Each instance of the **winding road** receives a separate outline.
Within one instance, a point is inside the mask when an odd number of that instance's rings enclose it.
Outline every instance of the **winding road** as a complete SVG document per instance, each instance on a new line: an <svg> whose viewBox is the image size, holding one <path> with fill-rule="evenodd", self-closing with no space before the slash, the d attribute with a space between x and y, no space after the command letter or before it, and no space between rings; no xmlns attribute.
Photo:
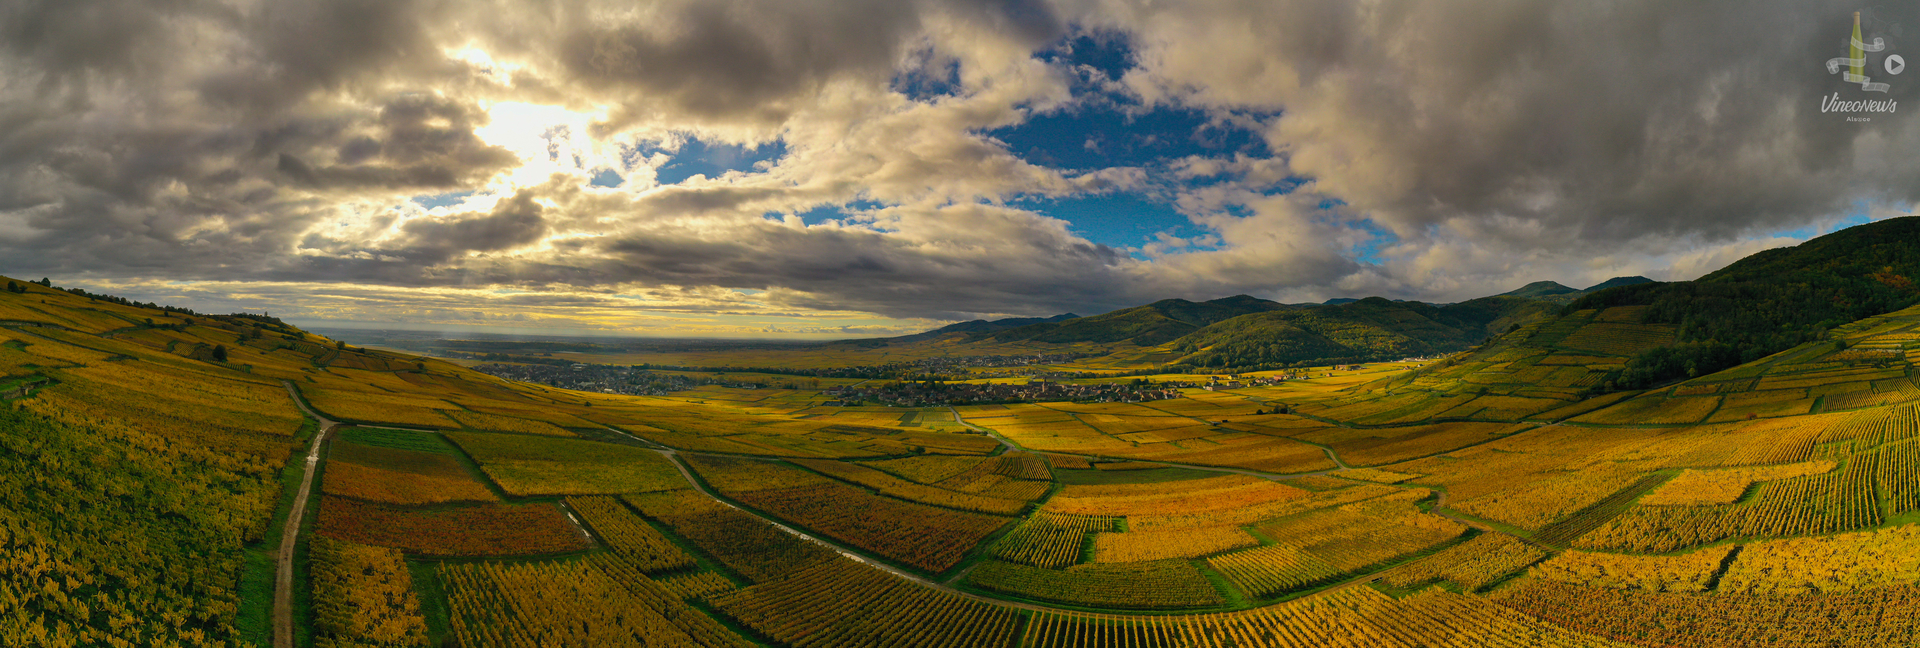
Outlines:
<svg viewBox="0 0 1920 648"><path fill-rule="evenodd" d="M605 429L633 440L660 454L674 465L693 489L720 504L755 517L790 535L821 546L848 558L919 585L995 606L1039 612L1073 613L1078 611L986 596L956 588L952 584L962 579L968 570L962 570L941 582L888 564L854 549L799 529L762 513L738 505L710 490L695 475L676 450L614 428ZM291 382L283 381L295 402L305 414L319 422L321 429L310 446L301 483L286 522L276 560L277 574L274 607L274 648L294 648L292 616L294 550L324 442L340 423L325 418L308 408ZM1243 469L1163 462L1150 462L1175 467L1245 475L1276 480L1334 473L1348 468L1331 448L1320 446L1340 468L1299 474L1275 474ZM991 430L968 423L957 411L950 407L957 423L993 438L1010 450L1025 451L1019 445ZM1314 591L1330 591L1373 581L1384 575L1389 569L1358 576ZM1435 507L1436 513L1484 530L1485 526L1438 510L1445 504L1446 492L1438 491L1439 499ZM1113 618L1131 616L1127 614L1077 612L1093 616ZM1106 457L1066 453L1048 453L1097 458Z"/></svg>
<svg viewBox="0 0 1920 648"><path fill-rule="evenodd" d="M679 451L613 428L606 429L631 439L660 454L676 467L693 489L720 504L757 518L788 534L824 547L848 558L919 585L996 606L1040 612L1075 613L1108 618L1153 615L1149 613L1134 615L1122 613L1092 613L985 596L956 588L952 585L963 579L971 567L957 571L943 581L933 580L872 558L857 550L796 528L765 514L737 505L707 488L684 462ZM1296 475L1278 475L1247 470L1183 464L1164 464L1171 466L1241 474L1272 479L1282 479L1337 472L1332 470ZM1308 592L1301 592L1302 596L1315 592L1338 590L1378 579L1394 568L1367 573ZM965 422L958 412L954 410L955 421L969 428L990 435L1011 450L1022 450L1019 446L992 431ZM1437 491L1436 513L1483 530L1491 530L1475 522L1459 518L1438 510L1445 503L1446 491ZM1334 456L1342 471L1347 467ZM766 457L767 461L779 461L774 457ZM1333 457L1333 451L1323 447Z"/></svg>
<svg viewBox="0 0 1920 648"><path fill-rule="evenodd" d="M932 580L885 563L834 542L797 529L771 517L737 505L708 490L706 486L696 479L688 467L679 459L677 451L670 449L655 449L677 467L687 481L698 492L723 505L755 517L786 533L806 541L812 542L857 562L886 572L916 584L992 605L1042 612L1060 612L1064 610L1039 605L988 597L958 589L944 582Z"/></svg>
<svg viewBox="0 0 1920 648"><path fill-rule="evenodd" d="M293 609L293 560L300 530L324 441L341 424L321 416L309 408L291 381L283 380L283 384L294 402L305 415L318 421L320 428L311 443L304 465L304 471L299 488L291 505L281 536L281 544L276 553L276 572L273 617L273 648L294 648Z"/></svg>

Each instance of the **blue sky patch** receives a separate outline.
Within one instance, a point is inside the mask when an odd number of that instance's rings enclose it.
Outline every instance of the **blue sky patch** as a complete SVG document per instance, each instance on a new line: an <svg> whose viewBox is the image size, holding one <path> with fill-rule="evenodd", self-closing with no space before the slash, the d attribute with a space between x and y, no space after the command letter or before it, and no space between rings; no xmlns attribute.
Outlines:
<svg viewBox="0 0 1920 648"><path fill-rule="evenodd" d="M807 225L816 225L829 220L844 219L850 214L858 212L876 210L886 207L882 203L868 200L857 200L849 203L838 205L831 204L818 206L807 210L794 213ZM780 212L767 212L764 217L778 220L783 219L784 213Z"/></svg>
<svg viewBox="0 0 1920 648"><path fill-rule="evenodd" d="M1857 200L1852 203L1852 208L1845 213L1845 217L1830 227L1819 224L1814 224L1790 230L1752 237L1756 239L1783 237L1804 240L1814 238L1828 233L1871 222L1871 204L1863 200Z"/></svg>
<svg viewBox="0 0 1920 648"><path fill-rule="evenodd" d="M1080 33L1066 39L1058 45L1037 55L1040 60L1079 67L1084 66L1099 71L1109 79L1119 79L1134 63L1134 52L1130 41L1123 33L1104 31Z"/></svg>
<svg viewBox="0 0 1920 648"><path fill-rule="evenodd" d="M429 209L454 205L462 202L475 192L469 191L463 191L427 196L415 196L411 200L424 208Z"/></svg>
<svg viewBox="0 0 1920 648"><path fill-rule="evenodd" d="M915 102L928 102L944 97L957 95L961 89L960 64L957 60L949 60L944 65L930 64L916 67L894 76L890 81L890 90L905 95Z"/></svg>
<svg viewBox="0 0 1920 648"><path fill-rule="evenodd" d="M716 178L730 171L755 172L757 163L773 161L785 155L787 151L784 141L776 141L753 147L722 143L714 144L695 138L689 138L677 152L669 153L671 160L657 170L657 181L663 185L679 183L695 175L704 175L709 178ZM656 151L642 149L638 152L642 158L651 155Z"/></svg>
<svg viewBox="0 0 1920 648"><path fill-rule="evenodd" d="M1154 233L1171 230L1175 236L1190 237L1200 233L1187 217L1179 212L1170 204L1135 193L1117 193L1068 198L1024 199L1013 201L1010 205L1071 222L1070 229L1091 241L1115 247L1138 247L1152 240Z"/></svg>
<svg viewBox="0 0 1920 648"><path fill-rule="evenodd" d="M809 210L796 213L805 225L815 225L830 220L844 218L845 213L841 205L822 205ZM781 216L780 214L772 214L777 218Z"/></svg>
<svg viewBox="0 0 1920 648"><path fill-rule="evenodd" d="M1381 248L1389 246L1399 242L1398 236L1390 230L1381 226L1369 219L1362 219L1352 224L1353 228L1366 232L1370 235L1367 240L1353 247L1349 252L1358 262L1375 265L1381 264L1384 260L1380 255Z"/></svg>
<svg viewBox="0 0 1920 648"><path fill-rule="evenodd" d="M625 179L619 174L612 170L608 169L599 171L594 175L589 184L593 186L614 188L612 187L618 187L624 183Z"/></svg>
<svg viewBox="0 0 1920 648"><path fill-rule="evenodd" d="M1241 153L1257 157L1269 157L1264 140L1255 133L1227 123L1214 124L1204 113L1196 110L1158 108L1140 115L1128 115L1112 104L1031 116L1024 124L987 131L987 135L1004 142L1012 153L1035 165L1081 170L1129 166L1145 166L1194 155L1217 157Z"/></svg>

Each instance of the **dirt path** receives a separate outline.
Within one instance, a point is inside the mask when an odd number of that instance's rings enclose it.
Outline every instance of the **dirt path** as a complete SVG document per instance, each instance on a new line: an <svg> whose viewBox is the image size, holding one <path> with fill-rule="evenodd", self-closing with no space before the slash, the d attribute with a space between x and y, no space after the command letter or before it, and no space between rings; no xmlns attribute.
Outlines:
<svg viewBox="0 0 1920 648"><path fill-rule="evenodd" d="M706 488L682 460L678 451L612 428L607 429L641 442L659 453L675 466L693 489L720 504L753 516L788 534L819 545L851 559L919 585L996 606L1040 612L1075 613L1111 618L1165 615L1152 613L1132 614L1106 612L1093 613L989 597L958 589L952 585L964 579L972 567L957 572L943 581L935 581L871 558L856 550L806 532L766 515L734 504ZM1338 472L1333 470L1297 475L1277 475L1246 470L1182 464L1165 464L1171 466L1242 474L1273 479L1282 479ZM1337 584L1302 595L1311 596L1374 581L1395 568L1357 576ZM1437 511L1446 503L1446 491L1437 491L1436 513L1482 530L1493 531L1482 524ZM1019 446L991 431L968 424L954 411L955 420L963 425L992 436L1011 449L1022 450ZM766 457L770 461L779 461L778 457Z"/></svg>
<svg viewBox="0 0 1920 648"><path fill-rule="evenodd" d="M304 474L288 515L281 537L281 544L276 553L276 573L273 615L273 648L293 648L295 644L292 618L293 610L293 560L298 537L324 441L340 424L319 415L309 408L291 382L282 380L290 396L305 415L319 422L320 429L311 443L305 462Z"/></svg>
<svg viewBox="0 0 1920 648"><path fill-rule="evenodd" d="M834 542L813 535L790 526L783 522L736 505L710 491L694 477L691 471L679 458L677 451L670 449L655 449L677 467L687 481L695 490L721 504L760 519L781 531L807 541L820 545L850 559L920 585L997 606L1043 612L1068 612L1072 611L988 597L960 590L942 582L934 581L884 563Z"/></svg>
<svg viewBox="0 0 1920 648"><path fill-rule="evenodd" d="M1498 531L1480 522L1459 516L1444 509L1449 495L1446 490L1434 490L1437 495L1435 503L1431 509L1432 513L1452 520L1484 532L1498 532Z"/></svg>
<svg viewBox="0 0 1920 648"><path fill-rule="evenodd" d="M571 506L563 499L556 503L565 514L582 540L594 547L606 546L595 536L581 520Z"/></svg>
<svg viewBox="0 0 1920 648"><path fill-rule="evenodd" d="M957 409L950 405L948 407L954 418L955 422L969 429L986 434L997 441L1009 451L1025 451L1021 447L991 430L979 427L965 421L961 414L957 412Z"/></svg>

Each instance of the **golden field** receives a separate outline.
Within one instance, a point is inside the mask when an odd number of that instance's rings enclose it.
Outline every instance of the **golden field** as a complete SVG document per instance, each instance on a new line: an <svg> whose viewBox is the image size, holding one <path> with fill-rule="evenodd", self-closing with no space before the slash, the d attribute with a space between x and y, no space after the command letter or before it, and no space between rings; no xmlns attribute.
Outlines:
<svg viewBox="0 0 1920 648"><path fill-rule="evenodd" d="M1312 369L1272 386L1182 390L1178 398L1132 403L1040 403L912 409L834 407L821 390L708 387L664 396L599 395L495 379L448 362L344 345L270 320L186 314L106 302L39 287L1 297L0 374L6 405L0 430L0 542L9 568L0 577L0 630L17 645L267 646L273 553L316 426L295 402L351 425L322 443L298 573L313 602L298 618L316 645L561 645L1267 645L1760 646L1912 644L1920 635L1913 556L1920 530L1920 384L1915 383L1920 307L1836 328L1832 337L1724 371L1638 392L1580 398L1595 377L1675 333L1610 308L1523 328L1471 352L1429 362ZM886 356L854 350L842 357L674 357L675 363L781 367L875 364Z"/></svg>

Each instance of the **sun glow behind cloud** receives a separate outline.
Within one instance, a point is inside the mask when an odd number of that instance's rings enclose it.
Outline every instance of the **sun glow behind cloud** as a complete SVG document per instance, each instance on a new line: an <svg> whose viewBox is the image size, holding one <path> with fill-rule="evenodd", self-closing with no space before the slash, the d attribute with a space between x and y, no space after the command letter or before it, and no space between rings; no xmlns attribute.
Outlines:
<svg viewBox="0 0 1920 648"><path fill-rule="evenodd" d="M572 111L564 107L518 102L498 102L483 106L489 122L473 131L484 142L512 152L520 158L522 164L499 179L507 190L544 184L555 173L583 172L603 168L618 168L618 157L606 157L606 147L592 137L592 125L605 116Z"/></svg>

